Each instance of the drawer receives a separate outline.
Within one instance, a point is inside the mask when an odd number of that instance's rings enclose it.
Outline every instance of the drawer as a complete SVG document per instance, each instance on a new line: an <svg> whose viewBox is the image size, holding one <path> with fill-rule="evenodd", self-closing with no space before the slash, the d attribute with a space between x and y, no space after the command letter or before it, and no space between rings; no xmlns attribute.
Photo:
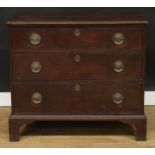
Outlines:
<svg viewBox="0 0 155 155"><path fill-rule="evenodd" d="M77 115L84 114L84 115L89 114L138 114L143 112L142 103L143 103L142 98L142 88L140 84L128 83L93 83L73 82L68 83L52 83L28 84L24 84L18 83L14 84L13 97L13 105L15 113L30 114L54 114L52 115L60 114L64 114L66 115L73 114Z"/></svg>
<svg viewBox="0 0 155 155"><path fill-rule="evenodd" d="M88 49L111 48L122 48L122 49L126 48L139 49L143 48L143 32L141 29L130 27L132 28L125 27L121 28L117 27L112 27L108 26L110 27L100 28L12 28L11 31L11 48L17 50L16 52L18 52L18 50L27 50L28 53L32 50L41 49L51 49L51 53L53 50L78 49ZM40 52L42 51L37 51Z"/></svg>
<svg viewBox="0 0 155 155"><path fill-rule="evenodd" d="M142 56L138 53L123 54L119 53L115 54L89 53L54 53L50 54L16 54L12 55L13 73L13 78L16 80L70 80L74 79L85 80L89 79L104 80L108 79L109 80L115 80L122 79L120 80L133 79L141 79L143 76L143 61Z"/></svg>

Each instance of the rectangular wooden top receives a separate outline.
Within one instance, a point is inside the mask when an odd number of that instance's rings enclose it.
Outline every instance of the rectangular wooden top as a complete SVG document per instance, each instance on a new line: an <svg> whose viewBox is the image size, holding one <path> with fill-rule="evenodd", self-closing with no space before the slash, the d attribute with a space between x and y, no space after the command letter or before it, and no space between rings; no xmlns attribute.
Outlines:
<svg viewBox="0 0 155 155"><path fill-rule="evenodd" d="M67 11L55 11L40 13L28 13L16 14L14 18L13 18L6 23L9 25L54 25L70 25L79 24L81 25L86 24L90 24L94 25L99 24L146 24L148 23L141 14L133 12L112 12L114 13L109 12L105 12L101 10L97 11L73 11L74 10L70 11L69 10Z"/></svg>

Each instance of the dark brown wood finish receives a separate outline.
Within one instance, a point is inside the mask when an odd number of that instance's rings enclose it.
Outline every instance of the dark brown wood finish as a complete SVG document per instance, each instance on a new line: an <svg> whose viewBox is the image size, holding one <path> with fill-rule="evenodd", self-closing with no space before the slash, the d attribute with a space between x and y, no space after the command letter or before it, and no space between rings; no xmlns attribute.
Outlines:
<svg viewBox="0 0 155 155"><path fill-rule="evenodd" d="M110 48L124 48L141 49L143 48L142 35L142 31L143 29L139 27L132 27L126 28L126 26L122 26L118 27L110 26L102 28L78 28L81 26L78 26L74 28L20 28L12 28L11 33L12 33L12 37L11 42L12 46L11 48L16 50L29 49L50 49L54 50L73 49L77 50L78 49L86 49L93 50L91 49ZM113 34L117 32L125 33L124 34L126 38L125 43L120 46L116 46L112 41ZM32 33L35 33L39 33L42 39L39 45L33 45L29 42L29 38ZM74 32L78 29L80 32L80 36L76 37L75 38Z"/></svg>
<svg viewBox="0 0 155 155"><path fill-rule="evenodd" d="M61 83L54 82L49 84L50 83L24 84L14 84L14 106L15 104L14 113L17 114L41 114L39 113L46 114L66 114L70 115L71 114L79 115L96 114L94 115L103 114L139 114L143 113L142 108L141 110L142 105L141 96L142 96L141 89L141 85L136 83L126 83L120 82L122 83L108 82L103 83L99 82L97 83L91 82L83 83L79 82ZM35 104L31 101L31 97L34 92L38 92L42 94L44 100L39 104ZM124 97L124 101L121 105L113 103L113 94L116 92L121 92ZM80 86L80 90L76 92L75 88L76 84Z"/></svg>
<svg viewBox="0 0 155 155"><path fill-rule="evenodd" d="M86 80L129 80L142 79L143 77L143 70L142 65L143 61L141 53L128 53L124 54L123 52L121 53L112 54L94 53L85 53L75 52L75 53L71 51L70 53L65 53L41 54L16 54L12 56L13 62L13 74L14 80L77 80L75 79L81 80L79 79ZM37 73L33 73L31 70L30 65L35 61L39 62L42 66L41 72ZM118 72L114 71L113 66L114 63L120 60L123 62L124 66L124 70L122 72ZM77 62L73 59L75 59L77 55L81 57L80 58L79 62Z"/></svg>
<svg viewBox="0 0 155 155"><path fill-rule="evenodd" d="M144 90L143 90L145 59L145 28L147 23L141 15L134 13L121 13L87 12L84 13L67 11L69 12L54 12L42 14L24 14L18 15L7 23L10 29L10 46L12 101L12 112L9 121L9 132L11 141L18 141L20 135L19 128L24 124L42 120L59 121L102 121L118 121L132 126L135 132L136 140L146 140L146 118L144 112ZM32 70L32 62L39 62L39 67L40 71L35 70L38 64L33 66L34 72ZM119 61L118 66L118 73L114 68L114 62ZM118 44L114 42L114 35L117 34L117 38ZM120 63L123 63L123 70L120 69ZM37 92L37 98L33 96ZM32 34L35 34L32 39ZM123 39L122 43L119 42ZM116 96L120 98L118 100ZM38 97L38 92L40 96Z"/></svg>
<svg viewBox="0 0 155 155"><path fill-rule="evenodd" d="M109 24L113 25L118 24L128 25L137 24L139 25L148 23L141 14L142 13L134 12L107 12L100 10L96 11L87 11L87 8L86 10L81 12L81 10L77 11L65 10L67 11L53 11L41 13L31 13L20 13L18 14L11 20L7 22L8 25L15 26L15 27L20 26L24 27L25 26L35 26L42 25L40 26L47 25L45 26L50 25L61 25L61 27L65 25L100 25L105 25Z"/></svg>

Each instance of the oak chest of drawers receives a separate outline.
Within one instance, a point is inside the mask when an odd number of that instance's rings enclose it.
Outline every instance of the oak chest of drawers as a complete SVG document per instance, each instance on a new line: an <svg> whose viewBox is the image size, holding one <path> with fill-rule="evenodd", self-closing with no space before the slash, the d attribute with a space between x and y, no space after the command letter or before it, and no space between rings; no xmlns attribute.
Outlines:
<svg viewBox="0 0 155 155"><path fill-rule="evenodd" d="M69 12L59 12L39 14L24 14L18 15L7 23L9 25L10 39L11 78L12 94L12 110L9 121L10 140L13 141L19 140L20 135L19 130L20 126L24 124L42 120L59 121L101 121L118 121L132 126L137 140L145 140L146 136L146 118L144 112L144 89L143 91L145 60L145 31L147 22L138 14L117 13L91 12L84 14Z"/></svg>

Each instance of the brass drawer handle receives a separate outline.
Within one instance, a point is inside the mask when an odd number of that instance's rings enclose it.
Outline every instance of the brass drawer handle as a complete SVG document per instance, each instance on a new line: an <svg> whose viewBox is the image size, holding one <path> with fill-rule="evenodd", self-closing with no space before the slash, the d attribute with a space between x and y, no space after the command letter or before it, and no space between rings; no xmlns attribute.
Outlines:
<svg viewBox="0 0 155 155"><path fill-rule="evenodd" d="M114 92L112 99L113 99L113 103L118 104L120 104L124 102L124 97L121 93L117 92L115 94Z"/></svg>
<svg viewBox="0 0 155 155"><path fill-rule="evenodd" d="M114 62L112 67L115 72L122 72L125 68L125 67L124 63L120 60Z"/></svg>
<svg viewBox="0 0 155 155"><path fill-rule="evenodd" d="M81 58L80 55L75 55L74 60L76 62L80 62Z"/></svg>
<svg viewBox="0 0 155 155"><path fill-rule="evenodd" d="M31 101L35 104L40 104L42 102L43 98L42 94L38 92L34 92L36 93L33 93L31 97Z"/></svg>
<svg viewBox="0 0 155 155"><path fill-rule="evenodd" d="M123 33L115 33L112 38L113 43L116 45L122 45L125 41L125 37Z"/></svg>
<svg viewBox="0 0 155 155"><path fill-rule="evenodd" d="M31 34L29 38L31 44L36 45L40 44L42 38L41 38L40 34L34 32L34 33Z"/></svg>
<svg viewBox="0 0 155 155"><path fill-rule="evenodd" d="M36 61L35 61L31 63L30 68L30 69L32 73L37 73L41 72L42 68L42 66L40 62Z"/></svg>
<svg viewBox="0 0 155 155"><path fill-rule="evenodd" d="M74 87L74 89L76 92L80 91L81 87L80 89L80 85L76 84Z"/></svg>
<svg viewBox="0 0 155 155"><path fill-rule="evenodd" d="M80 35L80 30L79 29L75 29L74 32L75 37L79 37Z"/></svg>

